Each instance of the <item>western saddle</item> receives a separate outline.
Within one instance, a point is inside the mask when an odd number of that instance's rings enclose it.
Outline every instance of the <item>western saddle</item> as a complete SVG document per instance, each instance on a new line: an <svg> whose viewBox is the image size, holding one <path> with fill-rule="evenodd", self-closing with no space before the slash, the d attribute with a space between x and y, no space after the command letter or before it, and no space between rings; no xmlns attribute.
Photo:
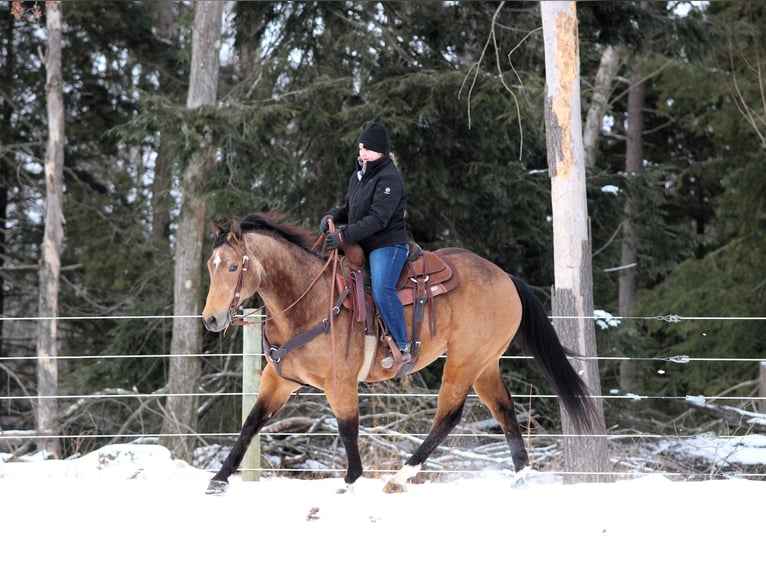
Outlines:
<svg viewBox="0 0 766 574"><path fill-rule="evenodd" d="M411 361L401 366L396 376L404 376L411 370L417 360L422 340L421 336L426 307L428 310L431 337L436 336L437 324L433 299L459 286L458 278L450 264L434 252L424 250L414 242L410 240L408 256L397 284L398 295L403 306L412 305L411 343ZM372 298L368 271L363 250L358 244L345 244L342 249L344 254L340 264L340 272L336 278L339 293L349 287L350 296L344 299L343 306L351 310L355 319L350 326L364 325L366 355L364 368L358 380L363 380L374 371L378 342L386 342L393 352L395 345L376 309Z"/></svg>

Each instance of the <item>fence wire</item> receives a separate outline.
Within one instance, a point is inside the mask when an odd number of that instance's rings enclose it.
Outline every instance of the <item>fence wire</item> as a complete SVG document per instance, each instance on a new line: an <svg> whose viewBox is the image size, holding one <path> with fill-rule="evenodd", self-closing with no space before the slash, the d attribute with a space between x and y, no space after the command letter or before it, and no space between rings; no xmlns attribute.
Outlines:
<svg viewBox="0 0 766 574"><path fill-rule="evenodd" d="M164 391L142 393L121 389L119 391L89 394L16 396L0 395L0 407L10 401L28 400L35 402L50 400L62 402L98 399L161 401L170 397L243 397L243 392L227 392L169 393ZM596 397L604 402L668 400L683 401L696 405L749 402L753 404L764 403L766 397L736 395L726 396L674 396L609 393ZM240 434L238 426L229 432L190 433L90 434L85 438L116 442L158 442L165 438L178 437L193 437L205 444L232 440ZM42 356L0 356L0 363L46 360L66 361L75 360L166 359L176 357L231 357L230 353L203 353L193 354L107 354ZM766 363L766 357L699 357L684 355L639 357L600 355L576 358L580 360L611 361L649 361L682 364L701 362ZM637 444L646 441L650 450L663 441L693 441L699 435L680 432L672 434L621 431L618 435L608 429L605 434L592 436L604 437L611 443ZM597 314L584 319L615 321L635 320L674 323L685 321L766 321L763 316L683 316L679 315L635 316L617 316ZM179 317L163 315L138 315L134 316L28 317L0 317L0 321L57 321L174 319ZM32 441L46 439L76 440L84 437L67 433L53 434L27 430L9 430L0 428L0 448L4 442ZM435 475L470 474L482 471L474 468L464 468L462 463L437 451L430 458L428 472ZM540 443L539 459L554 458L560 454L550 454L568 435L538 431L525 437L531 450ZM495 433L468 429L464 426L449 435L451 440L486 441L492 449L506 448L503 436ZM338 439L334 429L303 432L274 432L264 429L260 436L269 441L292 439ZM380 399L415 400L436 402L437 392L401 392L360 390L360 399L366 396ZM278 468L274 466L254 470L274 473L342 476L346 468ZM409 432L405 435L387 430L370 431L360 428L360 437L370 439L378 437L422 442L426 433ZM613 477L634 476L650 472L642 469L642 462L622 461L628 470L606 473ZM726 476L766 479L766 467L756 464L753 472L740 468L732 470ZM515 400L523 405L534 400L556 400L556 395L514 393ZM752 428L758 430L766 428L766 415L750 414L754 417ZM687 478L699 473L665 469L662 474ZM512 468L509 455L493 452L492 457ZM502 355L501 360L530 360L530 355ZM372 468L365 471L375 475L390 473L389 468ZM320 398L324 393L301 391L301 397ZM741 435L722 435L716 438L734 441L741 439ZM584 317L552 316L551 319L580 319ZM473 456L489 462L490 457L479 453ZM478 396L471 394L469 400L478 401ZM556 470L559 475L572 474ZM195 315L181 318L200 318ZM260 353L248 356L265 356ZM743 419L749 414L742 412Z"/></svg>

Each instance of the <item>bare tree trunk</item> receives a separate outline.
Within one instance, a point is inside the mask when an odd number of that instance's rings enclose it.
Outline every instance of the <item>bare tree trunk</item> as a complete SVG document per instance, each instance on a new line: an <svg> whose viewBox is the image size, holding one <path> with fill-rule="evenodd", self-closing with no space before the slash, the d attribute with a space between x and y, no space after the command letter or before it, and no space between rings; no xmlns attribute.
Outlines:
<svg viewBox="0 0 766 574"><path fill-rule="evenodd" d="M14 99L14 86L13 82L16 59L14 24L14 18L8 17L5 22L5 59L2 74L2 93L4 98L0 99L0 107L2 111L2 123L0 127L6 141L14 141L16 137L12 126L13 108L11 104ZM9 190L13 184L14 174L13 165L4 154L0 159L0 218L3 222L8 221L8 210ZM0 267L4 267L6 263L7 247L8 243L6 233L0 233ZM0 315L5 316L6 312L4 279L0 275ZM4 350L4 321L0 321L0 355L5 355Z"/></svg>
<svg viewBox="0 0 766 574"><path fill-rule="evenodd" d="M583 136L586 168L595 166L598 149L598 141L601 130L603 119L607 109L612 88L620 63L619 52L612 46L607 46L602 54L599 67L596 75L591 103L587 113Z"/></svg>
<svg viewBox="0 0 766 574"><path fill-rule="evenodd" d="M157 154L151 191L152 197L152 234L156 250L162 249L165 255L169 246L171 197L170 192L172 177L171 149L166 135L161 133ZM157 32L162 39L170 42L174 40L174 33L176 22L176 13L173 0L160 0L155 6L156 12ZM167 91L166 85L170 83L165 68L160 68L159 73L160 90Z"/></svg>
<svg viewBox="0 0 766 574"><path fill-rule="evenodd" d="M575 2L548 1L541 2L546 68L546 91L545 114L549 172L551 178L555 259L554 263L555 283L553 306L557 331L565 346L585 356L596 356L595 331L593 315L591 252L586 197L584 153L580 112L579 48ZM561 409L564 434L564 468L571 473L569 480L601 481L608 462L597 361L584 360L575 368L581 372L591 394L596 397L599 418L591 435L579 437L569 416Z"/></svg>
<svg viewBox="0 0 766 574"><path fill-rule="evenodd" d="M182 198L175 252L174 293L174 314L168 387L167 412L162 431L162 443L176 456L191 463L196 439L193 434L196 430L199 380L201 371L201 359L190 355L200 353L202 340L202 325L199 317L202 300L202 251L206 226L207 200L201 192L205 179L216 161L209 131L202 148L190 161L183 178ZM187 103L189 109L216 104L219 65L219 48L224 2L212 1L197 1L195 10L190 81Z"/></svg>
<svg viewBox="0 0 766 574"><path fill-rule="evenodd" d="M55 422L57 411L57 401L54 397L58 394L57 343L57 327L59 284L63 238L63 206L64 116L62 66L62 23L60 2L46 2L47 40L46 69L46 90L49 133L45 158L46 196L45 230L42 244L39 277L39 318L37 340L37 355L38 397L36 413L36 429L39 434L55 434ZM46 450L54 456L59 457L59 440L53 437L40 441L39 447Z"/></svg>
<svg viewBox="0 0 766 574"><path fill-rule="evenodd" d="M637 294L637 256L636 252L637 238L634 225L635 213L635 200L629 192L625 198L623 226L622 227L621 268L618 286L618 307L620 316L630 316ZM633 77L628 96L628 119L626 153L626 171L629 178L642 172L644 158L643 149L643 109L646 97L647 85L643 77L643 62L639 61L634 67ZM624 359L620 364L620 388L625 392L634 392L637 385L635 363Z"/></svg>

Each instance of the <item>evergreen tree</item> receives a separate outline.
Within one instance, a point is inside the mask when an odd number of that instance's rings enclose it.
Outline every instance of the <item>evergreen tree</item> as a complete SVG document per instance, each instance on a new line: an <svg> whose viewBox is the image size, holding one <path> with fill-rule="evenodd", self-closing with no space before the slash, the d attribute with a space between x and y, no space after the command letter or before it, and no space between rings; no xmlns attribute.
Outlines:
<svg viewBox="0 0 766 574"><path fill-rule="evenodd" d="M529 281L548 306L553 275L551 208L543 125L544 67L539 2L236 2L221 39L229 56L221 66L218 105L202 110L184 110L189 74L192 4L175 3L177 35L161 30L157 14L163 2L64 2L63 69L66 119L65 182L66 243L62 254L61 317L138 316L142 319L62 320L59 330L62 356L136 355L126 359L60 361L61 391L79 394L119 388L151 393L166 385L171 331L172 302L171 256L176 236L180 175L200 144L201 126L210 125L218 160L203 193L212 218L221 221L266 207L288 212L292 218L313 229L326 210L342 200L362 124L373 119L385 122L411 194L407 212L413 238L428 248L463 245ZM765 16L758 2L710 3L682 18L672 14L673 3L591 2L578 4L583 102L607 44L627 58L647 42L644 168L640 176L625 175L626 84L616 82L606 112L612 127L599 137L598 161L587 177L596 307L616 311L617 274L602 272L619 264L619 243L614 240L628 196L636 205L639 303L634 315L763 315L763 199L759 184L763 156L759 81L754 74ZM36 315L41 236L45 132L44 70L38 54L45 20L29 20L35 3L23 3L28 12L17 22L8 3L0 4L6 34L0 35L0 180L0 211L4 220L1 310L6 319ZM600 354L639 357L756 357L764 354L759 321L665 322L632 320L598 334ZM754 363L693 361L687 364L641 361L640 381L652 394L719 391L753 377ZM214 391L233 390L240 379L239 359L223 355L242 348L236 328L225 338L204 333L201 384ZM154 402L113 401L99 413L69 421L72 435L113 426L131 412L126 428L156 433L161 415ZM5 320L0 341L6 356L34 356L35 323ZM199 430L228 430L238 414L234 399L209 399L200 405ZM36 394L34 361L6 362L14 395ZM1 420L4 427L31 428L33 421L28 399L13 401ZM604 388L617 381L614 364L601 361ZM529 389L525 368L513 363L513 385Z"/></svg>
<svg viewBox="0 0 766 574"><path fill-rule="evenodd" d="M727 320L683 320L677 324L647 323L646 330L652 337L644 352L651 356L689 356L690 363L646 366L646 382L671 395L698 394L715 395L757 376L757 361L737 360L761 357L766 351L761 322L735 319L739 317L763 317L766 310L763 270L766 266L763 247L766 243L764 220L765 209L759 165L764 159L758 133L747 114L742 113L736 100L739 94L762 115L762 81L751 64L759 58L766 13L760 5L743 1L710 5L705 15L710 31L709 57L707 66L675 71L667 77L666 94L673 90L672 117L687 128L675 132L687 136L675 146L689 164L676 181L678 186L686 189L689 201L677 207L679 213L684 209L695 215L698 249L667 276L660 286L642 294L642 312L661 306L683 317L731 317ZM656 374L658 367L662 369L663 377Z"/></svg>

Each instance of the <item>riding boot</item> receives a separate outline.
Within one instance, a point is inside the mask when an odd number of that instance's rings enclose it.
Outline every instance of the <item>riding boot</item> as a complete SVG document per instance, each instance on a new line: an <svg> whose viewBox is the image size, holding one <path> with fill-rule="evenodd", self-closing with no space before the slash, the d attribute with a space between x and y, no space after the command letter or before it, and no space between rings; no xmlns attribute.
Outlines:
<svg viewBox="0 0 766 574"><path fill-rule="evenodd" d="M381 367L388 369L392 369L399 371L402 365L409 363L412 359L410 349L400 350L389 335L386 339L389 344L389 352L381 361Z"/></svg>

